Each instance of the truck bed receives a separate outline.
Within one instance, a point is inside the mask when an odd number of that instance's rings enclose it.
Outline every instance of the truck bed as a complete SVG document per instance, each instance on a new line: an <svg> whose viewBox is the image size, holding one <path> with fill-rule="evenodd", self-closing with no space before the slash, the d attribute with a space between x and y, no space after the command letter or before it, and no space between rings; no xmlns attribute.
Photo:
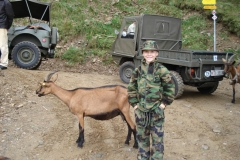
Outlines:
<svg viewBox="0 0 240 160"><path fill-rule="evenodd" d="M200 67L201 64L222 64L222 58L226 58L226 52L213 52L203 51L185 50L160 50L159 56L158 57L158 61L162 63L171 64L189 67ZM234 55L233 54L233 53L229 53L228 56Z"/></svg>

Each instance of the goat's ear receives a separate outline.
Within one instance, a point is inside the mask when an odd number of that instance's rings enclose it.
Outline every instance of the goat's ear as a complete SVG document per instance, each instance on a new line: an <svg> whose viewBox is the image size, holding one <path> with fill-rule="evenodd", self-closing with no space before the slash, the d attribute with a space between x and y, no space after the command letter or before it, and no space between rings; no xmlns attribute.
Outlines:
<svg viewBox="0 0 240 160"><path fill-rule="evenodd" d="M50 81L55 82L57 80L58 76L58 74L54 74L51 78Z"/></svg>
<svg viewBox="0 0 240 160"><path fill-rule="evenodd" d="M225 64L226 62L226 61L223 57L222 60Z"/></svg>
<svg viewBox="0 0 240 160"><path fill-rule="evenodd" d="M235 61L231 62L231 65L234 65L235 63Z"/></svg>

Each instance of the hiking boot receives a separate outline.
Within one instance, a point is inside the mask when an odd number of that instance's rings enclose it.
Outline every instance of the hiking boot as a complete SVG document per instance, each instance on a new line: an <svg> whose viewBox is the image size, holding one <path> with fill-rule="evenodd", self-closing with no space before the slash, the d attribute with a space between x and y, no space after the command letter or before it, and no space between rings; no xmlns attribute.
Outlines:
<svg viewBox="0 0 240 160"><path fill-rule="evenodd" d="M0 65L0 69L4 70L8 68L7 67Z"/></svg>

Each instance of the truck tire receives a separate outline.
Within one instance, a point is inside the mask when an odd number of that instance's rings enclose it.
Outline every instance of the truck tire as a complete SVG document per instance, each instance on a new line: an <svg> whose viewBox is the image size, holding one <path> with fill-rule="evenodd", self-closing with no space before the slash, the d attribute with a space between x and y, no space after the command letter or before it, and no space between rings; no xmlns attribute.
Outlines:
<svg viewBox="0 0 240 160"><path fill-rule="evenodd" d="M129 61L126 61L128 62L125 62L120 66L120 70L119 71L120 77L123 82L128 84L130 81L131 76L133 71L135 68L135 66L133 62Z"/></svg>
<svg viewBox="0 0 240 160"><path fill-rule="evenodd" d="M13 61L19 68L28 69L36 69L39 65L41 61L41 53L38 47L33 43L26 41L24 41L19 43L13 48L12 53L12 57Z"/></svg>
<svg viewBox="0 0 240 160"><path fill-rule="evenodd" d="M172 79L173 83L174 81L175 87L175 99L179 98L183 93L184 89L184 86L182 78L176 71L170 71L170 72Z"/></svg>
<svg viewBox="0 0 240 160"><path fill-rule="evenodd" d="M219 84L218 80L217 82L214 83L216 84L212 85L214 86L208 87L197 88L200 93L205 94L210 94L216 91L217 88Z"/></svg>

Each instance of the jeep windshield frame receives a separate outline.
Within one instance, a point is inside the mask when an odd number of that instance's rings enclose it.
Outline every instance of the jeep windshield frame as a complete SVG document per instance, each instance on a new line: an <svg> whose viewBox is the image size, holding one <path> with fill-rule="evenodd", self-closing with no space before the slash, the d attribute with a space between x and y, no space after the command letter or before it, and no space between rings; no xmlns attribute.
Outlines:
<svg viewBox="0 0 240 160"><path fill-rule="evenodd" d="M50 26L50 11L51 3L46 2L42 2L31 0L13 0L15 1L11 1L12 6L14 13L14 18L24 18L29 17L31 25L32 23L32 18L37 19L43 21L47 21L49 24Z"/></svg>

